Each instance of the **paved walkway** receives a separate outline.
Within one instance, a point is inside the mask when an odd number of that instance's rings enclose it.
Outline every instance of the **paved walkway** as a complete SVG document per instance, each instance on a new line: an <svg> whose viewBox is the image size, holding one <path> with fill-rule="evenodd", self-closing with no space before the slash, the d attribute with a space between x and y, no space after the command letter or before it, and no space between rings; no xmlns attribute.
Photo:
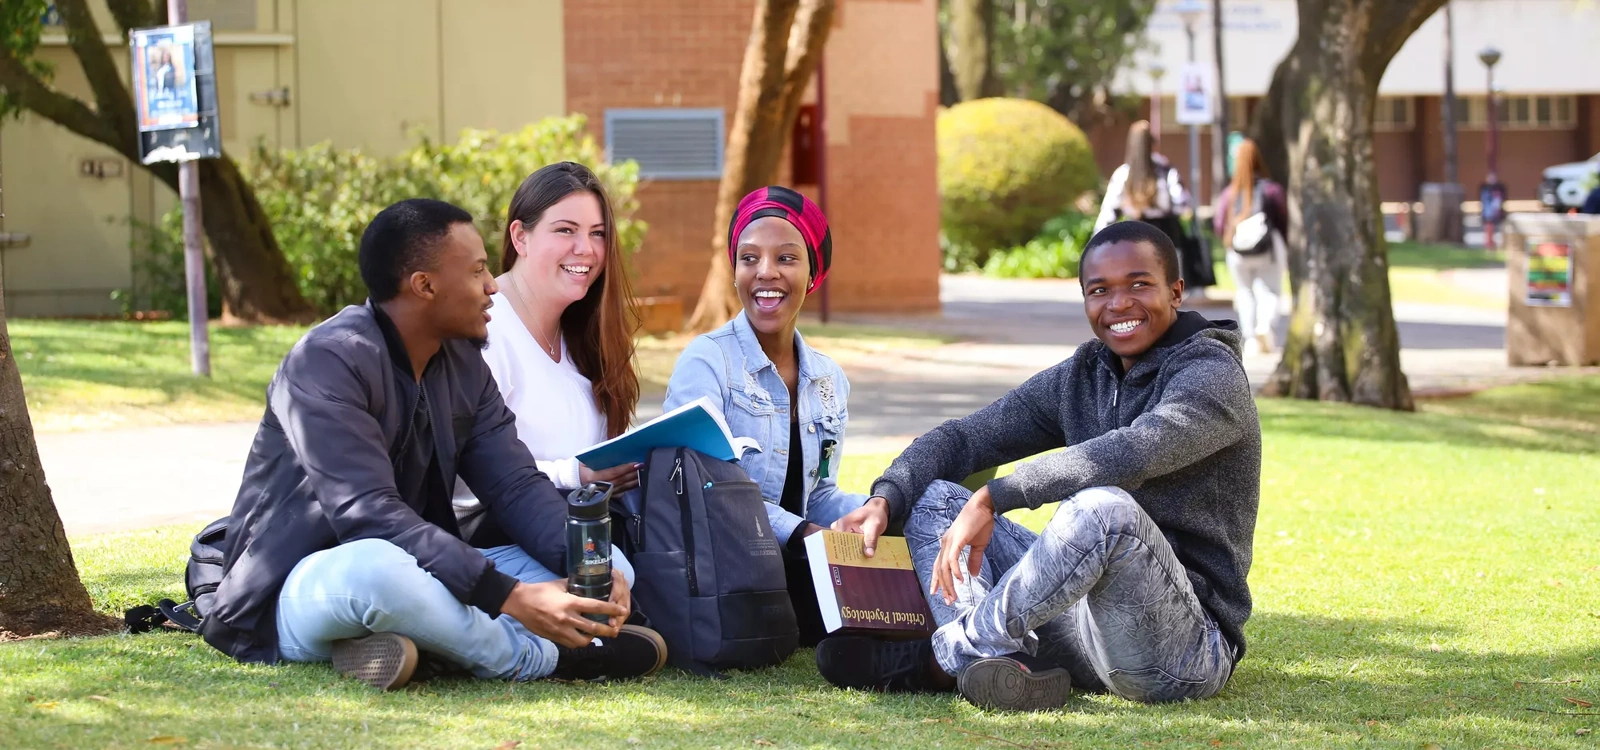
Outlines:
<svg viewBox="0 0 1600 750"><path fill-rule="evenodd" d="M893 353L848 366L852 389L849 454L895 453L920 434L950 418L961 417L989 403L1036 372L1065 358L1090 334L1076 281L1012 281L950 276L942 281L943 315L919 317L841 316L844 321L932 332L960 338L963 343ZM40 434L39 443L50 484L69 534L86 534L175 523L201 524L228 512L235 496L255 423L171 426L94 432ZM1507 368L1504 356L1505 312L1481 309L1400 304L1396 308L1403 348L1401 360L1415 390L1422 393L1541 378L1570 371ZM1276 366L1276 356L1251 356L1244 363L1253 382L1260 383ZM641 421L659 415L660 394L647 394L641 407ZM1231 308L1213 303L1196 307L1210 317L1231 317Z"/></svg>

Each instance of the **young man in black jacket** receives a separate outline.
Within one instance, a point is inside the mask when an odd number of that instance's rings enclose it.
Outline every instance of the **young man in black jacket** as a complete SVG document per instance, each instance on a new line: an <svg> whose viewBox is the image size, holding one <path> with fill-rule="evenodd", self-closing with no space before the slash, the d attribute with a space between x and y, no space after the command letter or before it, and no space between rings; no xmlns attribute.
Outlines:
<svg viewBox="0 0 1600 750"><path fill-rule="evenodd" d="M1152 225L1130 221L1111 225L1089 240L1080 265L1086 312L1097 339L971 417L948 422L915 441L874 484L870 503L836 523L835 529L864 533L869 550L891 518L906 518L906 538L939 628L929 642L893 643L850 637L825 640L816 653L822 675L839 686L900 690L958 689L970 702L989 707L1034 710L1063 706L1071 684L1148 702L1210 697L1222 689L1244 651L1243 627L1252 606L1247 582L1259 494L1261 440L1258 417L1241 360L1237 325L1178 310L1184 293L1172 240ZM1060 448L971 493L952 483L973 472ZM1035 534L999 514L1059 500L1060 507L1041 534Z"/></svg>
<svg viewBox="0 0 1600 750"><path fill-rule="evenodd" d="M225 572L200 631L208 643L243 662L332 661L337 670L388 690L406 684L417 665L419 650L485 678L508 679L630 677L654 673L666 662L665 642L649 629L621 624L629 613L628 582L618 566L611 602L569 596L555 571L564 571L565 502L515 435L514 420L480 354L496 285L470 214L442 201L415 199L390 206L375 217L362 236L358 265L370 298L311 329L290 351L267 389L268 406L250 453L230 522ZM518 566L523 580L504 574L459 535L450 493L458 473L535 564ZM584 614L605 615L607 622L591 622Z"/></svg>

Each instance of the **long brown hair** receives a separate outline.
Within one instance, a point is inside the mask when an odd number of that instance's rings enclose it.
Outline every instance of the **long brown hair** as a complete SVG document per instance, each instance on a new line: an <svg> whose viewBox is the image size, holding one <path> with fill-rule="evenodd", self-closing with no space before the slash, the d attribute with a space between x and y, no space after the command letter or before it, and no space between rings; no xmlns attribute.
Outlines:
<svg viewBox="0 0 1600 750"><path fill-rule="evenodd" d="M1144 210L1152 206L1161 184L1153 157L1154 151L1153 138L1149 121L1141 120L1131 124L1128 134L1125 158L1128 173L1125 181L1121 208L1125 218L1142 219Z"/></svg>
<svg viewBox="0 0 1600 750"><path fill-rule="evenodd" d="M1230 247L1237 224L1254 213L1252 206L1255 182L1259 179L1269 179L1259 147L1253 140L1247 138L1241 141L1235 154L1235 164L1233 177L1230 185L1231 197L1229 203L1219 208L1228 212L1222 243Z"/></svg>
<svg viewBox="0 0 1600 750"><path fill-rule="evenodd" d="M618 239L612 207L600 181L590 169L575 162L561 162L542 167L524 180L510 202L502 248L502 273L510 273L519 256L513 241L512 222L521 221L524 227L533 227L550 207L578 191L588 191L596 197L601 208L605 235L605 261L603 271L582 299L570 304L561 315L560 328L567 341L568 353L578 371L591 381L595 400L606 421L608 437L620 435L627 429L640 397L640 386L633 360L635 351L633 332L637 320L630 285Z"/></svg>

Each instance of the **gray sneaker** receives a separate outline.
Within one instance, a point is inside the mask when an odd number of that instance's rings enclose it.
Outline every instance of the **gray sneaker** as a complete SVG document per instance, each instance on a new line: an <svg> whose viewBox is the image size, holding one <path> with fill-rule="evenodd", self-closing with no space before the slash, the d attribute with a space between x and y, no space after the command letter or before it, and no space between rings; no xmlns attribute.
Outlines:
<svg viewBox="0 0 1600 750"><path fill-rule="evenodd" d="M1007 656L985 658L972 662L962 669L957 678L959 693L971 703L982 708L1016 711L1039 711L1057 709L1065 705L1071 689L1070 675L1064 668L1044 664L1034 659L1027 660L1031 665L1018 658Z"/></svg>
<svg viewBox="0 0 1600 750"><path fill-rule="evenodd" d="M334 641L332 645L332 661L335 670L342 674L365 682L380 690L393 690L401 688L410 681L418 662L418 651L412 640L396 633L377 633L366 637Z"/></svg>

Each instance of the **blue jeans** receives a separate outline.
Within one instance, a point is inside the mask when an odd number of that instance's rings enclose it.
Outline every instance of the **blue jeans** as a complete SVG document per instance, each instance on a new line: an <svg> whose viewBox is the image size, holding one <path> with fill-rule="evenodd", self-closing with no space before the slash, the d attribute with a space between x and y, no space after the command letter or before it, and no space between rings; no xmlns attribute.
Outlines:
<svg viewBox="0 0 1600 750"><path fill-rule="evenodd" d="M532 680L550 675L557 663L556 644L533 634L508 614L495 617L457 600L436 578L420 568L415 558L390 542L366 538L315 553L300 561L291 572L278 599L277 621L281 659L299 662L330 661L332 642L383 632L402 634L415 642L419 650L435 654L470 670L478 678ZM498 570L529 584L561 579L514 544L483 550ZM634 570L618 550L613 550L613 564L632 585Z"/></svg>
<svg viewBox="0 0 1600 750"><path fill-rule="evenodd" d="M1157 525L1124 490L1112 487L1085 489L1063 502L1042 533L1038 535L999 515L978 576L956 584L957 602L947 606L942 594L927 597L938 628L932 639L936 658L951 675L978 658L1025 652L1059 664L1070 672L1075 687L1091 691L1106 690L1133 701L1154 702L1211 697L1221 690L1232 674L1234 652L1195 595L1186 572ZM943 534L952 525L972 493L956 484L940 481L933 483L911 512L905 531L919 578L927 591Z"/></svg>

